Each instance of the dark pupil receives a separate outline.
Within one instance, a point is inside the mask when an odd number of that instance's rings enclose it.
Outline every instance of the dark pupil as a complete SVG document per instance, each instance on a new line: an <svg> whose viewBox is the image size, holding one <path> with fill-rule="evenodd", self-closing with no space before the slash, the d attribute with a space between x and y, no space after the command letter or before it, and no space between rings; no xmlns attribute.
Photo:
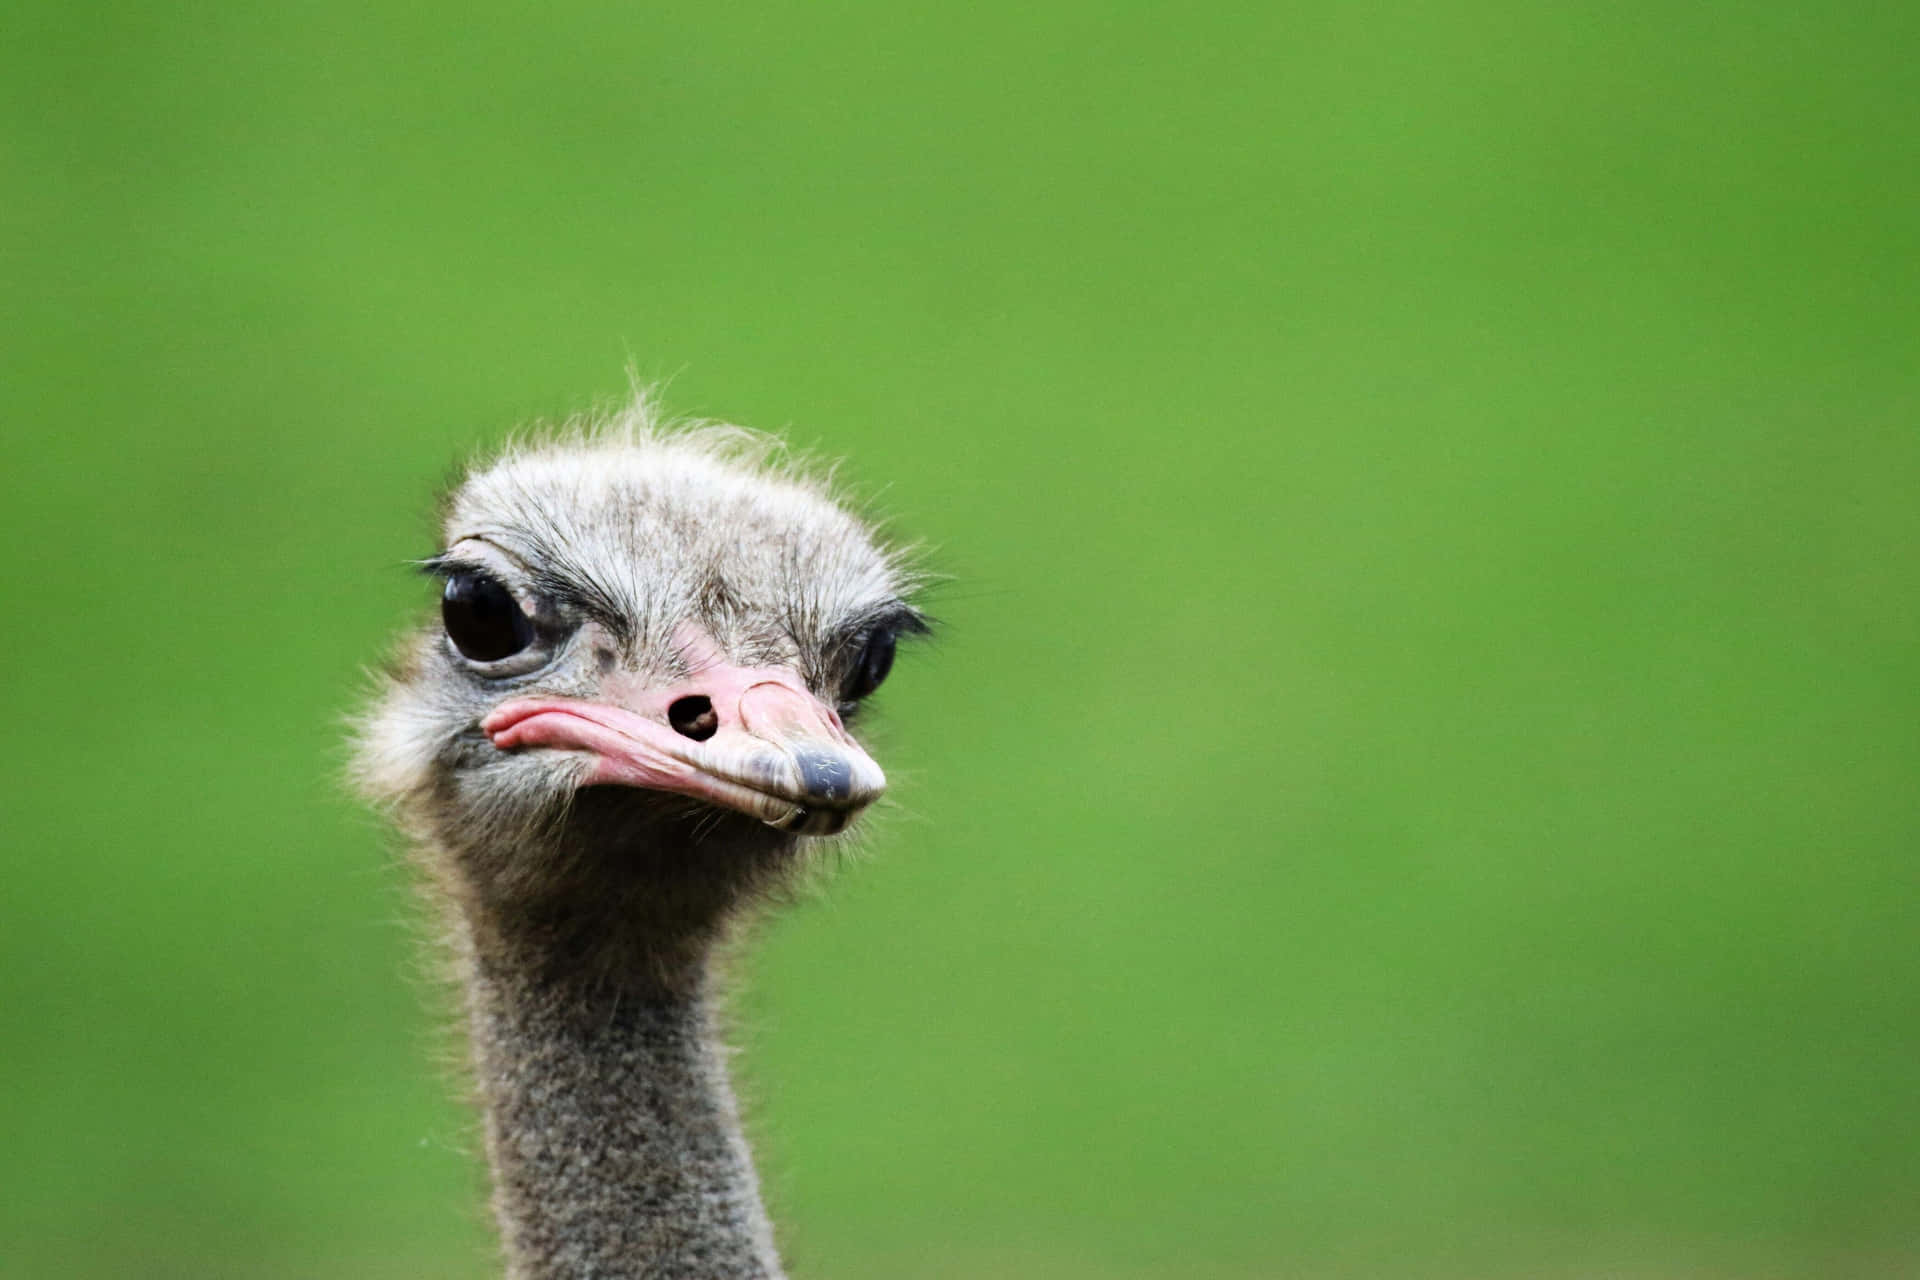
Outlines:
<svg viewBox="0 0 1920 1280"><path fill-rule="evenodd" d="M482 574L464 573L448 578L442 599L442 615L447 636L464 656L475 661L495 661L519 652L531 643L533 636L531 624L511 595L499 582Z"/></svg>
<svg viewBox="0 0 1920 1280"><path fill-rule="evenodd" d="M883 682L890 670L895 657L896 639L891 631L881 631L870 637L863 648L849 679L845 697L850 700L861 698L872 692Z"/></svg>

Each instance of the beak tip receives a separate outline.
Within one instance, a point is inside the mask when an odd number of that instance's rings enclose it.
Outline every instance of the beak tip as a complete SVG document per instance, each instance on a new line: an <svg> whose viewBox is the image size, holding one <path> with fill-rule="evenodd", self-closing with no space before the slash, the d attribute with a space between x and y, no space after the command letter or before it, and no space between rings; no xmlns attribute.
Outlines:
<svg viewBox="0 0 1920 1280"><path fill-rule="evenodd" d="M793 757L800 787L804 794L835 804L843 804L851 798L854 788L854 764L845 754L817 749L803 748L795 751Z"/></svg>

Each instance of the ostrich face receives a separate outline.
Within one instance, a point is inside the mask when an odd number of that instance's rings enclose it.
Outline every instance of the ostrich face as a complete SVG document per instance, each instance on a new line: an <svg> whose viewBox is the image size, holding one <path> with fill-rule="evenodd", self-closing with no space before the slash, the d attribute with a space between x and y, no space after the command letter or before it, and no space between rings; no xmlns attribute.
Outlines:
<svg viewBox="0 0 1920 1280"><path fill-rule="evenodd" d="M885 776L843 723L889 671L896 638L925 626L904 598L910 583L894 558L816 483L765 466L752 436L711 430L663 437L642 426L617 437L523 449L466 479L447 504L443 549L426 567L444 583L441 619L412 639L361 735L359 771L367 790L395 804L408 823L497 883L541 881L637 847L707 845L719 860L779 856L800 837L837 834L883 791Z"/></svg>

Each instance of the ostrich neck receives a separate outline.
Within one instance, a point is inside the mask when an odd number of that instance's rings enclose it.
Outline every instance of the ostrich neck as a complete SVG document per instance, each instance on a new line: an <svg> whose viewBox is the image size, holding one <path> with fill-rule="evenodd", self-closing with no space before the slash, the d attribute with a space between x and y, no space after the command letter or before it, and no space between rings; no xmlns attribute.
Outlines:
<svg viewBox="0 0 1920 1280"><path fill-rule="evenodd" d="M494 1202L513 1279L673 1277L691 1280L777 1280L782 1274L717 1040L705 981L688 992L635 995L535 978L477 956L470 969L469 1010L495 1184Z"/></svg>

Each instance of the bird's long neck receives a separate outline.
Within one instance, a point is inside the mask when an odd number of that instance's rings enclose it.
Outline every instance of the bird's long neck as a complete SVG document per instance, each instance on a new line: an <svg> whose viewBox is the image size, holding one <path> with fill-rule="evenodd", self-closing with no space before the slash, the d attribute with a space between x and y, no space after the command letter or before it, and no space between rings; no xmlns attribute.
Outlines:
<svg viewBox="0 0 1920 1280"><path fill-rule="evenodd" d="M538 978L476 956L469 973L469 1013L495 1183L495 1208L502 1229L510 1276L518 1279L675 1277L681 1280L771 1280L783 1276L726 1075L705 980L680 993L654 990L644 995L595 982L589 989L562 980Z"/></svg>

